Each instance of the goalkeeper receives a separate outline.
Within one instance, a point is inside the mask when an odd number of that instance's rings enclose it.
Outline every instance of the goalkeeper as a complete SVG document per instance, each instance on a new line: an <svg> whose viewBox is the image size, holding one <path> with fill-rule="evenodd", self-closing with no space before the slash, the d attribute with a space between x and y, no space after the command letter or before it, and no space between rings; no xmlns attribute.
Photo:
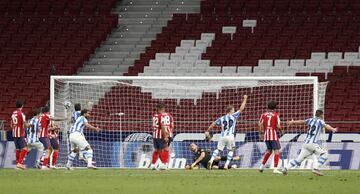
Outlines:
<svg viewBox="0 0 360 194"><path fill-rule="evenodd" d="M191 143L190 146L190 150L194 153L194 157L193 162L191 165L186 165L185 169L199 169L200 167L200 163L203 167L207 168L208 161L210 161L211 157L210 153L204 149L198 147L195 143ZM212 169L223 169L223 167L219 167L220 160L221 161L225 161L227 160L227 156L219 156L215 158L212 164ZM241 158L238 156L233 157L234 162L235 160L239 160Z"/></svg>

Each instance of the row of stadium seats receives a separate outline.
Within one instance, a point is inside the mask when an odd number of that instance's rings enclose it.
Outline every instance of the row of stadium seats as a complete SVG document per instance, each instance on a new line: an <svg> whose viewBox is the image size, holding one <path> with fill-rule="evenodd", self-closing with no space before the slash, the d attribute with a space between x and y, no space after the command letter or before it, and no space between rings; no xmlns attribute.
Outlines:
<svg viewBox="0 0 360 194"><path fill-rule="evenodd" d="M75 1L61 0L59 1L0 1L0 11L3 15L0 18L0 77L1 81L0 86L3 92L0 101L0 120L6 120L5 128L9 127L10 114L14 111L15 105L14 99L20 99L25 100L25 105L24 112L29 118L31 115L31 108L34 107L44 106L49 97L49 73L53 64L56 69L56 74L63 75L70 75L76 73L77 69L82 66L84 62L94 51L118 23L118 16L110 13L111 8L115 1L111 0L100 1L96 0L90 1ZM69 11L70 6L75 5L80 5L79 9L86 9L87 5L95 5L102 10L98 13L93 12L83 15L76 11L69 14L63 14ZM43 9L39 14L39 8L49 7L49 10ZM111 4L111 7L104 9L102 8ZM56 6L58 12L53 12Z"/></svg>
<svg viewBox="0 0 360 194"><path fill-rule="evenodd" d="M12 1L2 0L0 2L0 13L17 14L31 14L38 13L36 14L46 15L50 13L55 14L63 14L66 12L72 14L80 14L80 13L88 15L92 15L96 13L104 14L108 14L114 5L117 0L46 0L28 1L16 0Z"/></svg>

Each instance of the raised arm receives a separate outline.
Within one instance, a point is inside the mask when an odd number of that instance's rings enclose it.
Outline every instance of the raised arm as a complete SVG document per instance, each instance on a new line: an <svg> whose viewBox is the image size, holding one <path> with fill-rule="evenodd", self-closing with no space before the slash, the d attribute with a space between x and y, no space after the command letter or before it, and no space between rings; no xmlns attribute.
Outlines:
<svg viewBox="0 0 360 194"><path fill-rule="evenodd" d="M244 111L248 96L246 94L245 96L244 94L242 103L239 109L239 112L242 113Z"/></svg>

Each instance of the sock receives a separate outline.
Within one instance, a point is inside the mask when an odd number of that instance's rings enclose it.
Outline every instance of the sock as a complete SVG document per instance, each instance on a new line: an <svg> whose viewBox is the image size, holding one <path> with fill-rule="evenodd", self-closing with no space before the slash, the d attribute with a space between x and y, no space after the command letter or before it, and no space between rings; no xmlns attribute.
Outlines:
<svg viewBox="0 0 360 194"><path fill-rule="evenodd" d="M152 154L152 159L151 164L155 164L157 159L158 153L155 149Z"/></svg>
<svg viewBox="0 0 360 194"><path fill-rule="evenodd" d="M215 150L214 151L211 158L209 162L213 162L216 156L217 157L219 153L219 150L217 149Z"/></svg>
<svg viewBox="0 0 360 194"><path fill-rule="evenodd" d="M162 163L165 164L166 163L165 156L165 152L166 151L162 150L160 151L159 152L159 157Z"/></svg>
<svg viewBox="0 0 360 194"><path fill-rule="evenodd" d="M267 161L271 154L270 152L266 152L264 155L262 162L263 165L265 165Z"/></svg>
<svg viewBox="0 0 360 194"><path fill-rule="evenodd" d="M19 161L21 150L16 150L16 164L20 163L19 162Z"/></svg>
<svg viewBox="0 0 360 194"><path fill-rule="evenodd" d="M93 150L92 149L88 149L90 150L86 150L84 153L84 156L87 161L87 165L90 166L92 165L93 154Z"/></svg>
<svg viewBox="0 0 360 194"><path fill-rule="evenodd" d="M43 162L43 166L47 167L49 161L49 157L46 157L45 155Z"/></svg>
<svg viewBox="0 0 360 194"><path fill-rule="evenodd" d="M54 150L53 152L52 159L52 166L55 166L58 154L58 150Z"/></svg>
<svg viewBox="0 0 360 194"><path fill-rule="evenodd" d="M233 155L233 151L229 151L227 157L227 159L225 164L226 168L230 163L230 162L232 159Z"/></svg>
<svg viewBox="0 0 360 194"><path fill-rule="evenodd" d="M327 160L327 154L321 154L318 160L318 163L319 167L323 165L324 165L324 164Z"/></svg>
<svg viewBox="0 0 360 194"><path fill-rule="evenodd" d="M300 166L300 163L295 160L292 160L292 162L291 160L287 166L288 169L292 168L296 166Z"/></svg>
<svg viewBox="0 0 360 194"><path fill-rule="evenodd" d="M169 151L168 150L164 150L164 159L165 163L168 163L169 155Z"/></svg>
<svg viewBox="0 0 360 194"><path fill-rule="evenodd" d="M84 156L85 151L84 150L80 150L79 153L79 157L82 159L86 158Z"/></svg>
<svg viewBox="0 0 360 194"><path fill-rule="evenodd" d="M274 156L274 168L277 168L278 166L279 156L280 155L276 154Z"/></svg>
<svg viewBox="0 0 360 194"><path fill-rule="evenodd" d="M76 153L75 152L71 152L68 156L67 166L72 166L74 160L76 156Z"/></svg>
<svg viewBox="0 0 360 194"><path fill-rule="evenodd" d="M46 150L43 150L42 155L40 159L40 166L42 166L44 162L44 159L46 154Z"/></svg>
<svg viewBox="0 0 360 194"><path fill-rule="evenodd" d="M25 157L27 153L27 149L22 149L20 152L19 161L18 162L22 164Z"/></svg>

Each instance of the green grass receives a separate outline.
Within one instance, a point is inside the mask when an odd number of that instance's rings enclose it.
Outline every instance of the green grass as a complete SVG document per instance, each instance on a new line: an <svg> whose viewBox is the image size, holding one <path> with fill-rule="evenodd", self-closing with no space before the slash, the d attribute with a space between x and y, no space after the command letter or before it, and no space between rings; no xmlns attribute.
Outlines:
<svg viewBox="0 0 360 194"><path fill-rule="evenodd" d="M144 193L155 194L167 193L172 194L180 193L185 194L209 194L213 193L222 194L235 193L270 194L274 193L278 194L287 193L312 194L359 193L360 171L324 171L325 176L321 177L314 176L310 171L290 171L288 176L278 175L273 174L268 170L261 174L256 170L231 170L227 171L217 170L210 171L204 170L180 170L158 171L144 170L106 169L96 170L78 169L73 171L59 170L44 171L28 169L24 171L9 169L0 169L0 193L7 194L13 193L20 194L40 194L44 193L49 194L67 193L71 194L112 193L140 194Z"/></svg>

